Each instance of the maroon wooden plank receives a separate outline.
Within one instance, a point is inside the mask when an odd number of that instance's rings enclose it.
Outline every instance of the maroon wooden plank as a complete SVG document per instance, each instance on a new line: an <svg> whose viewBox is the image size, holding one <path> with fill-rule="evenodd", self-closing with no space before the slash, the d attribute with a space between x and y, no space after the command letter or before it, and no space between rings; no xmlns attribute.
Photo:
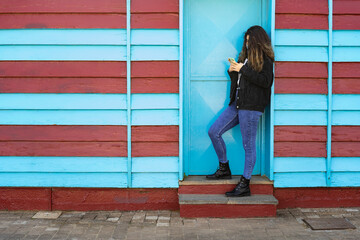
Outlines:
<svg viewBox="0 0 360 240"><path fill-rule="evenodd" d="M51 210L51 188L39 188L25 187L27 188L19 187L14 188L10 187L0 187L0 209L3 210L13 211L16 210Z"/></svg>
<svg viewBox="0 0 360 240"><path fill-rule="evenodd" d="M326 142L275 142L274 145L274 156L277 157L326 157L327 154L326 149Z"/></svg>
<svg viewBox="0 0 360 240"><path fill-rule="evenodd" d="M331 156L334 157L360 157L360 142L332 142L331 152Z"/></svg>
<svg viewBox="0 0 360 240"><path fill-rule="evenodd" d="M336 30L360 30L360 14L358 15L334 15L333 18L333 29Z"/></svg>
<svg viewBox="0 0 360 240"><path fill-rule="evenodd" d="M274 87L275 94L288 93L301 93L322 94L327 94L328 90L327 83L327 79L317 78L275 78L275 89Z"/></svg>
<svg viewBox="0 0 360 240"><path fill-rule="evenodd" d="M190 218L199 217L221 217L225 218L248 217L276 217L276 204L180 204L180 217L192 217Z"/></svg>
<svg viewBox="0 0 360 240"><path fill-rule="evenodd" d="M86 13L97 13L101 12L114 13L126 13L126 0L101 0L103 1L95 0L35 0L28 1L20 0L2 0L0 7L0 13L35 13L64 13L69 12L73 13L77 12Z"/></svg>
<svg viewBox="0 0 360 240"><path fill-rule="evenodd" d="M88 13L71 13L57 14L53 13L35 14L36 13L23 14L0 14L0 29L14 29L43 28L77 28L109 28L126 29L126 14L110 14Z"/></svg>
<svg viewBox="0 0 360 240"><path fill-rule="evenodd" d="M178 13L179 11L179 0L150 0L152 1L146 0L132 0L131 3L131 13L144 13L142 12L151 13L169 12Z"/></svg>
<svg viewBox="0 0 360 240"><path fill-rule="evenodd" d="M211 184L207 185L180 185L179 188L178 193L181 194L223 194L228 191L232 191L235 188L236 184ZM255 195L258 194L263 194L272 195L273 193L273 185L269 184L251 184L251 181L249 187L250 185L251 194Z"/></svg>
<svg viewBox="0 0 360 240"><path fill-rule="evenodd" d="M293 14L276 14L275 17L275 28L278 29L308 29L327 30L328 28L328 15L315 15Z"/></svg>
<svg viewBox="0 0 360 240"><path fill-rule="evenodd" d="M333 13L336 14L360 14L360 1L356 0L333 0Z"/></svg>
<svg viewBox="0 0 360 240"><path fill-rule="evenodd" d="M126 157L127 155L127 142L38 142L20 141L18 142L0 142L0 156L104 156L113 157L117 156Z"/></svg>
<svg viewBox="0 0 360 240"><path fill-rule="evenodd" d="M356 142L360 142L360 126L332 126L332 141L343 141Z"/></svg>
<svg viewBox="0 0 360 240"><path fill-rule="evenodd" d="M328 14L328 1L326 0L315 0L317 1L311 0L276 0L275 12L278 13L297 13L318 14Z"/></svg>
<svg viewBox="0 0 360 240"><path fill-rule="evenodd" d="M326 79L328 78L328 74L327 63L323 62L275 62L275 76L279 78L279 77L294 78L321 78Z"/></svg>
<svg viewBox="0 0 360 240"><path fill-rule="evenodd" d="M360 94L360 78L337 78L333 78L332 83L333 84L332 86L333 94Z"/></svg>
<svg viewBox="0 0 360 240"><path fill-rule="evenodd" d="M53 188L52 195L52 210L75 210L79 211L102 210L178 210L179 206L178 193L177 188L146 188L146 190L139 188L120 188L122 189L114 188Z"/></svg>
<svg viewBox="0 0 360 240"><path fill-rule="evenodd" d="M319 188L311 187L306 187L302 188L274 188L274 196L279 202L278 206L277 204L278 209L303 207L304 208L345 207L356 207L360 206L360 187L323 187Z"/></svg>
<svg viewBox="0 0 360 240"><path fill-rule="evenodd" d="M179 142L132 142L132 157L149 157L154 156L152 157L161 156L179 156Z"/></svg>
<svg viewBox="0 0 360 240"><path fill-rule="evenodd" d="M177 125L164 125L162 126L132 126L131 129L131 133L132 137L131 138L132 142L168 142L166 141L174 142L179 141L179 126Z"/></svg>
<svg viewBox="0 0 360 240"><path fill-rule="evenodd" d="M325 126L275 126L274 129L274 141L277 142L325 142L327 139L327 127Z"/></svg>
<svg viewBox="0 0 360 240"><path fill-rule="evenodd" d="M178 78L179 76L179 61L132 61L131 64L131 77L134 78L139 77L137 78L150 77L174 77Z"/></svg>
<svg viewBox="0 0 360 240"><path fill-rule="evenodd" d="M89 141L127 141L127 126L97 125L25 125L0 125L0 141Z"/></svg>
<svg viewBox="0 0 360 240"><path fill-rule="evenodd" d="M126 78L126 61L0 61L0 77L121 77Z"/></svg>
<svg viewBox="0 0 360 240"><path fill-rule="evenodd" d="M126 78L58 78L16 78L0 78L0 92L3 93L126 93L127 89L126 88L127 83Z"/></svg>
<svg viewBox="0 0 360 240"><path fill-rule="evenodd" d="M333 78L360 78L360 62L333 62Z"/></svg>
<svg viewBox="0 0 360 240"><path fill-rule="evenodd" d="M131 92L134 93L179 93L179 78L132 78L131 81Z"/></svg>
<svg viewBox="0 0 360 240"><path fill-rule="evenodd" d="M136 13L131 15L131 28L134 29L142 28L149 29L166 29L164 28L173 29L178 29L179 27L179 17L178 13L153 13L147 14L149 13L140 14Z"/></svg>

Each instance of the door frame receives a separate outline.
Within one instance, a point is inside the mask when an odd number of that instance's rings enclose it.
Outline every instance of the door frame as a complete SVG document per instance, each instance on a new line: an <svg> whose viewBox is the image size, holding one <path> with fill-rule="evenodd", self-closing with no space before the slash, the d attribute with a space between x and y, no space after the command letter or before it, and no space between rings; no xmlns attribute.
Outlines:
<svg viewBox="0 0 360 240"><path fill-rule="evenodd" d="M189 1L195 1L193 0L179 0L179 14L180 60L179 67L180 71L179 78L179 95L180 107L179 116L180 120L179 127L179 179L182 180L184 176L189 176L189 151L190 145L189 136L190 122L189 124L190 105L190 81L188 81L190 75L189 62L189 49L185 47L189 45L189 37L186 33L189 28ZM260 132L258 141L260 144L260 155L258 158L260 161L260 175L267 175L273 181L273 138L274 126L273 121L274 110L273 106L274 92L274 85L271 92L271 103L266 108L259 122L260 126L259 130ZM274 51L275 50L274 45L275 27L274 29L275 15L275 0L260 0L262 5L261 14L261 24L271 37ZM268 130L265 130L265 123L268 123Z"/></svg>

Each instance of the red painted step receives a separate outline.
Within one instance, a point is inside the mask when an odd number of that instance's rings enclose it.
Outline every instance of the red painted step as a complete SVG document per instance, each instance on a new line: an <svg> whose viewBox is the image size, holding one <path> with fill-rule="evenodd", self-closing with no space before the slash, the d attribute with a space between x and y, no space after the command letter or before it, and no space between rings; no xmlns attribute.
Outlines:
<svg viewBox="0 0 360 240"><path fill-rule="evenodd" d="M194 175L192 176L186 176L183 181L179 181L179 186L178 193L181 194L224 194L225 192L233 190L237 183L239 182L240 176L236 175L232 175L232 179L220 180L208 180L203 176ZM270 181L267 177L263 176L255 176L257 175L251 177L250 184L250 188L251 194L273 194L273 181Z"/></svg>
<svg viewBox="0 0 360 240"><path fill-rule="evenodd" d="M245 217L275 217L278 201L273 195L273 182L264 176L252 176L250 183L251 196L241 197L229 197L225 196L225 191L230 191L235 187L239 180L240 176L235 176L231 179L223 180L207 180L205 176L186 176L183 181L179 181L179 187L178 191L179 195L180 217L220 217L224 218Z"/></svg>

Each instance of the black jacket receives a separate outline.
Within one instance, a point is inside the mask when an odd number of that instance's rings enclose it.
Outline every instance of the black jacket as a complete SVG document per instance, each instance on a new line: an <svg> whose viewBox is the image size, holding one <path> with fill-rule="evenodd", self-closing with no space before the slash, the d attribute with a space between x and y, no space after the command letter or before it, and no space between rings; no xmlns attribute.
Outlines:
<svg viewBox="0 0 360 240"><path fill-rule="evenodd" d="M269 57L264 54L264 62L262 70L260 72L256 72L253 68L246 64L240 69L241 74L240 83L240 89L238 95L238 99L236 99L236 94L238 76L238 72L235 71L231 72L228 71L231 81L230 94L230 99L229 106L235 99L236 101L236 107L239 109L255 110L257 111L264 112L266 106L270 103L271 93L271 87L273 83L273 63Z"/></svg>

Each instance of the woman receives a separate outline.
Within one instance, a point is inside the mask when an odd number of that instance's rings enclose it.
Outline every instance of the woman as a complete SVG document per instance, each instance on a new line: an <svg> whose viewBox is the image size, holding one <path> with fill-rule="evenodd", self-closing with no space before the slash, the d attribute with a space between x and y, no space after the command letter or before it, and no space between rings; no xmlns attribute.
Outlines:
<svg viewBox="0 0 360 240"><path fill-rule="evenodd" d="M270 103L271 91L271 87L273 83L273 70L274 54L269 37L262 27L257 25L249 28L244 35L244 41L241 53L239 55L237 62L232 62L228 71L231 80L230 97L230 101L228 106L221 114L212 125L208 132L217 155L219 159L219 167L214 174L205 176L208 179L231 179L231 172L229 166L229 162L226 157L226 148L225 143L221 136L225 132L240 123L243 145L245 152L245 161L244 172L235 188L231 191L224 194L227 196L251 196L249 185L251 176L256 160L256 135L259 119L264 111L266 106Z"/></svg>

